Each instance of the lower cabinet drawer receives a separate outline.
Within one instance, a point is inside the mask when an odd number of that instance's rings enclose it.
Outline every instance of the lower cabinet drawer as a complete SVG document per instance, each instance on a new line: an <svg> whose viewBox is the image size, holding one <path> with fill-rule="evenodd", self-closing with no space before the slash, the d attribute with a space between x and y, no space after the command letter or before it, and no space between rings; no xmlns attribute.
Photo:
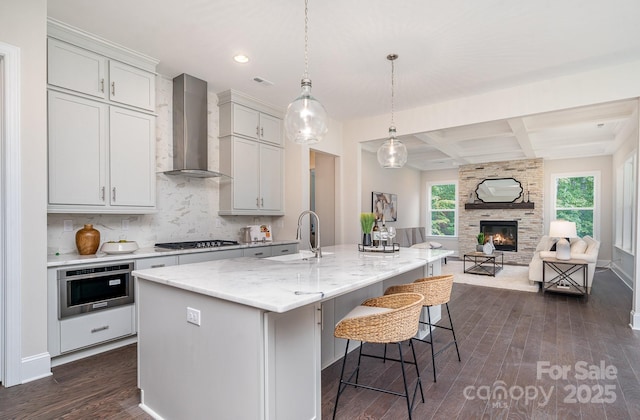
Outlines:
<svg viewBox="0 0 640 420"><path fill-rule="evenodd" d="M292 254L297 252L297 244L289 244L285 245L278 245L272 246L272 255L274 256Z"/></svg>
<svg viewBox="0 0 640 420"><path fill-rule="evenodd" d="M271 247L269 246L266 246L262 247L250 247L243 250L244 252L244 256L247 257L254 257L261 258L268 257L272 256Z"/></svg>
<svg viewBox="0 0 640 420"><path fill-rule="evenodd" d="M61 353L68 352L125 336L131 335L135 333L134 312L134 305L127 305L121 307L77 316L60 321L60 335Z"/></svg>

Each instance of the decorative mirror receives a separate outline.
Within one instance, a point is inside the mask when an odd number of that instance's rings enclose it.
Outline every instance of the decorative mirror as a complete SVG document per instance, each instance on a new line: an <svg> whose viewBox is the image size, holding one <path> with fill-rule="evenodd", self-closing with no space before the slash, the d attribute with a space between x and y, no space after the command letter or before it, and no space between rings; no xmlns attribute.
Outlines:
<svg viewBox="0 0 640 420"><path fill-rule="evenodd" d="M485 179L477 185L475 192L478 199L484 203L512 203L522 196L523 190L521 183L513 178L500 178L498 179Z"/></svg>

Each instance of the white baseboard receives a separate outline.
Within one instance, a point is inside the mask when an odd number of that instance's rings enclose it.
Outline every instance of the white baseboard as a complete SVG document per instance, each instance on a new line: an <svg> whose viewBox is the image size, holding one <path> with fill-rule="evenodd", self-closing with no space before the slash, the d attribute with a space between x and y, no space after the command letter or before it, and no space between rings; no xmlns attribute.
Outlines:
<svg viewBox="0 0 640 420"><path fill-rule="evenodd" d="M51 358L48 352L26 357L21 359L21 382L22 384L46 377L51 376Z"/></svg>
<svg viewBox="0 0 640 420"><path fill-rule="evenodd" d="M635 330L640 330L640 312L636 312L633 310L631 310L630 317L630 327Z"/></svg>

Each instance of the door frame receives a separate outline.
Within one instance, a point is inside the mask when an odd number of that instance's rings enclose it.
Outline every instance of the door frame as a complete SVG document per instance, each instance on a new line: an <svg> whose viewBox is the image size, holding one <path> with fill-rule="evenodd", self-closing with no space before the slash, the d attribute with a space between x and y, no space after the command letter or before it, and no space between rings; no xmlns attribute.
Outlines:
<svg viewBox="0 0 640 420"><path fill-rule="evenodd" d="M21 194L20 111L20 48L0 42L0 58L3 68L0 82L3 92L0 113L2 132L0 132L0 146L2 150L0 161L0 244L2 251L0 255L0 336L0 380L5 387L21 384L21 256Z"/></svg>

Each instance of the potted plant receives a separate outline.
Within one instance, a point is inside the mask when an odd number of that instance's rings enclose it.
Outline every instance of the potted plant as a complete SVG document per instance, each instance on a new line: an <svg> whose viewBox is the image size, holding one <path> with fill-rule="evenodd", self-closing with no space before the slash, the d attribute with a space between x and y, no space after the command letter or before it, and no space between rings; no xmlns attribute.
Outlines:
<svg viewBox="0 0 640 420"><path fill-rule="evenodd" d="M482 232L477 235L477 240L476 251L481 252L483 252L483 246L485 242L485 234Z"/></svg>
<svg viewBox="0 0 640 420"><path fill-rule="evenodd" d="M373 213L361 213L360 218L361 227L363 234L363 246L371 246L372 242L371 241L371 232L376 219L375 214Z"/></svg>

